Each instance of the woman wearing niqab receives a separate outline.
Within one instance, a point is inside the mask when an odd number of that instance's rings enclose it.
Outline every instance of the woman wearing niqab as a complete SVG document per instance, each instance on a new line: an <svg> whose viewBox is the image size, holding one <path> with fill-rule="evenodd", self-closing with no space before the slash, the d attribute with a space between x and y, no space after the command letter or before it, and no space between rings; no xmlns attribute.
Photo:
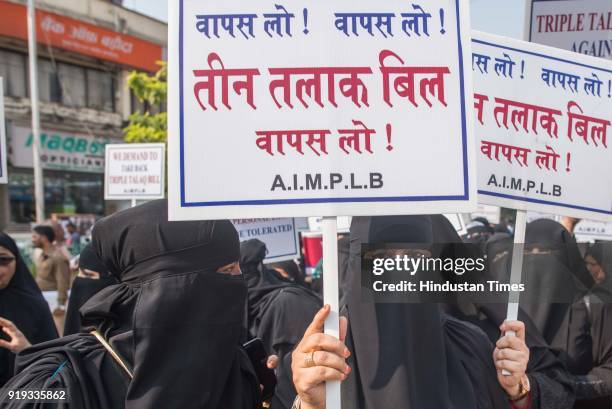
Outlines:
<svg viewBox="0 0 612 409"><path fill-rule="evenodd" d="M361 293L361 243L435 243L430 216L395 216L391 217L353 217L350 233L350 254L345 311L349 324L346 344L353 355L346 361L354 371L343 383L343 409L385 409L389 408L436 409L460 408L471 409L506 408L510 407L502 389L497 382L492 356L493 346L483 333L474 326L454 319L443 314L438 303L379 303L363 301Z"/></svg>
<svg viewBox="0 0 612 409"><path fill-rule="evenodd" d="M530 381L532 391L530 409L558 409L571 408L574 401L574 384L556 350L549 346L532 320L521 307L517 318L525 325L525 342L530 351L530 356L526 373ZM486 333L491 342L496 342L502 335L500 327L506 318L507 303L478 303L458 296L454 303L445 306L446 311L454 317L477 326ZM485 247L487 263L483 279L508 283L513 244L512 238L505 233L495 233L486 243ZM461 243L461 239L454 228L444 216L432 215L432 221L436 243ZM473 245L468 244L464 246L459 245L449 246L455 252L454 257L475 257L482 256Z"/></svg>
<svg viewBox="0 0 612 409"><path fill-rule="evenodd" d="M117 284L117 279L113 276L109 274L106 267L99 259L92 244L88 243L81 251L79 258L79 273L72 283L67 309L63 335L65 336L83 331L79 309L94 295L103 289L113 284ZM99 275L94 278L80 275L84 271L94 272Z"/></svg>
<svg viewBox="0 0 612 409"><path fill-rule="evenodd" d="M595 280L596 284L585 298L587 308L590 327L589 333L592 344L592 364L581 375L577 376L580 387L579 391L582 399L577 402L576 409L612 409L612 278L612 244L600 242L590 246L585 256L587 267Z"/></svg>
<svg viewBox="0 0 612 409"><path fill-rule="evenodd" d="M84 325L95 332L90 335L76 334L30 348L17 358L17 375L6 385L12 389L36 389L65 388L70 399L68 405L42 403L26 407L121 408L135 409L158 408L252 409L261 407L259 385L250 362L240 346L246 296L246 287L242 277L233 273L239 269L233 267L239 258L239 244L237 232L229 221L168 222L167 202L159 199L104 218L95 226L92 239L98 256L120 283L107 287L88 300L81 309ZM12 401L6 408L24 408L28 404Z"/></svg>

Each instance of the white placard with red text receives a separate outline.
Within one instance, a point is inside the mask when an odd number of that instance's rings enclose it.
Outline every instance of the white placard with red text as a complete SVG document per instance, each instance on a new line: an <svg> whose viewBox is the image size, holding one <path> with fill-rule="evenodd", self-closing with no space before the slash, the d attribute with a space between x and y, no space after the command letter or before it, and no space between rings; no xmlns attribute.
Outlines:
<svg viewBox="0 0 612 409"><path fill-rule="evenodd" d="M436 0L409 2L398 0L379 2L369 0L312 2L303 0L271 1L230 0L226 1L180 0L170 6L169 41L169 214L171 219L356 215L467 212L475 209L475 189L472 159L474 148L471 123L471 84L468 3L460 0Z"/></svg>
<svg viewBox="0 0 612 409"><path fill-rule="evenodd" d="M531 0L530 8L528 6L526 19L530 41L601 58L612 59L612 1L608 0Z"/></svg>
<svg viewBox="0 0 612 409"><path fill-rule="evenodd" d="M164 184L165 166L165 144L160 143L141 144L107 144L105 154L105 200L127 200L136 199L149 200L163 198L165 194Z"/></svg>
<svg viewBox="0 0 612 409"><path fill-rule="evenodd" d="M601 220L612 220L612 62L535 44L473 32L474 116L477 141L479 202L512 208Z"/></svg>

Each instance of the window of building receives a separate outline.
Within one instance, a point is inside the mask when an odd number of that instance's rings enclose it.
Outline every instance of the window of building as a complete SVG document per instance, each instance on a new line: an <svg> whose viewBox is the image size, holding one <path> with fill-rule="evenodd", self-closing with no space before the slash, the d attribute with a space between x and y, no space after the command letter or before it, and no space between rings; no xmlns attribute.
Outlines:
<svg viewBox="0 0 612 409"><path fill-rule="evenodd" d="M62 88L62 104L71 107L82 107L86 106L87 96L87 87L85 69L74 65L60 63L57 65L59 78Z"/></svg>
<svg viewBox="0 0 612 409"><path fill-rule="evenodd" d="M115 82L113 73L94 69L90 69L70 64L62 63L53 64L50 60L39 58L38 63L39 97L41 101L61 104L72 107L88 107L97 110L115 112ZM4 80L5 95L15 97L28 97L28 72L26 55L0 49L0 75Z"/></svg>
<svg viewBox="0 0 612 409"><path fill-rule="evenodd" d="M114 112L114 86L112 73L89 69L87 72L87 81L88 101L87 106L93 109Z"/></svg>
<svg viewBox="0 0 612 409"><path fill-rule="evenodd" d="M60 103L61 101L62 95L60 83L55 69L51 62L52 61L39 59L38 64L39 99L44 102L51 102Z"/></svg>
<svg viewBox="0 0 612 409"><path fill-rule="evenodd" d="M27 72L26 65L26 55L3 50L0 50L0 75L3 79L4 87L4 93L6 96L17 97L27 97L27 80L26 76Z"/></svg>

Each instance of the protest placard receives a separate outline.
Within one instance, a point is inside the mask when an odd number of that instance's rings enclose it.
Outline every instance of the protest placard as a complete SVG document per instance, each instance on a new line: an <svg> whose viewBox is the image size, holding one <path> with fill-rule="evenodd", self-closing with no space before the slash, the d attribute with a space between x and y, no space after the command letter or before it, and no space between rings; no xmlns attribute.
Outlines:
<svg viewBox="0 0 612 409"><path fill-rule="evenodd" d="M396 0L379 3L363 0L347 3L339 0L316 3L294 0L277 3L236 0L213 2L183 0L170 7L169 46L169 214L172 219L353 215L465 212L474 209L473 146L470 123L471 77L469 66L469 28L464 1L446 0L408 3Z"/></svg>
<svg viewBox="0 0 612 409"><path fill-rule="evenodd" d="M105 152L105 200L134 200L139 199L143 200L163 198L165 194L164 186L165 150L165 144L107 144Z"/></svg>
<svg viewBox="0 0 612 409"><path fill-rule="evenodd" d="M294 218L266 218L262 219L233 219L232 222L238 232L240 242L252 239L258 239L266 244L267 252L265 260L266 263L295 259L300 257L300 246L296 221Z"/></svg>
<svg viewBox="0 0 612 409"><path fill-rule="evenodd" d="M0 77L0 184L4 184L8 183L7 164L7 158L8 154L6 140L6 129L4 111L4 96L3 79L4 78Z"/></svg>
<svg viewBox="0 0 612 409"><path fill-rule="evenodd" d="M528 0L526 22L528 29L529 41L573 51L579 53L612 60L612 2L608 0Z"/></svg>
<svg viewBox="0 0 612 409"><path fill-rule="evenodd" d="M612 119L612 62L535 44L474 32L473 37L474 111L477 140L479 202L518 209L600 220L612 220L612 154L607 137Z"/></svg>

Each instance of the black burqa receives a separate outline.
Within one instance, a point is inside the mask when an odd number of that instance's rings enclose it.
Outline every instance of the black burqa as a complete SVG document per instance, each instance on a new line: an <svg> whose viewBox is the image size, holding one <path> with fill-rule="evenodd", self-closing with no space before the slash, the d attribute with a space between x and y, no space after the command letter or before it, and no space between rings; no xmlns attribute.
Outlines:
<svg viewBox="0 0 612 409"><path fill-rule="evenodd" d="M360 255L362 243L434 243L434 237L430 216L398 216L394 217L357 217L352 220L349 269L347 276L349 282L345 308L349 322L347 345L352 352L349 363L354 370L343 384L343 409L386 409L390 408L437 409L459 408L464 409L505 408L508 404L502 389L497 383L495 370L491 357L493 346L484 334L475 327L451 318L442 313L439 305L427 303L399 304L376 303L361 298L361 262Z"/></svg>
<svg viewBox="0 0 612 409"><path fill-rule="evenodd" d="M276 354L280 358L279 365L276 371L278 382L275 395L270 405L274 409L289 409L296 394L292 381L289 357L295 345L301 340L306 329L316 313L321 308L322 304L320 297L311 291L299 285L280 280L263 265L266 252L265 244L257 239L252 239L241 243L240 265L248 286L248 327L250 336L260 338L269 354Z"/></svg>
<svg viewBox="0 0 612 409"><path fill-rule="evenodd" d="M81 316L79 310L91 297L103 289L113 284L119 283L117 279L109 274L106 267L96 254L92 243L88 243L82 250L79 257L79 269L87 269L99 273L99 278L96 279L85 277L76 276L72 284L65 319L64 331L63 335L65 336L84 331L81 321Z"/></svg>
<svg viewBox="0 0 612 409"><path fill-rule="evenodd" d="M579 316L585 316L585 307L580 305L582 297L595 284L587 269L574 238L561 224L549 219L538 219L528 224L526 230L523 269L523 281L526 287L525 291L521 296L521 306L540 331L547 343L564 351L570 350L572 341L568 337L568 326L579 325ZM578 303L573 310L574 303Z"/></svg>
<svg viewBox="0 0 612 409"><path fill-rule="evenodd" d="M530 358L527 371L532 387L532 409L568 409L572 407L574 400L574 394L573 383L557 353L546 342L535 325L521 308L518 317L525 325L526 331L526 344L530 350ZM502 335L499 328L506 318L507 304L503 303L491 303L487 304L477 303L457 295L456 302L445 306L446 311L454 317L477 326L486 333L490 341L494 344ZM496 233L486 242L485 249L487 262L482 281L493 280L505 283L509 282L510 266L513 244L512 238L507 233ZM435 241L441 243L460 243L461 240L451 223L443 216L431 216L434 228ZM445 257L482 257L475 251L475 247L468 245L455 245L449 247L454 254L445 254Z"/></svg>
<svg viewBox="0 0 612 409"><path fill-rule="evenodd" d="M31 344L35 344L57 338L57 331L47 303L43 297L41 292L20 254L18 247L12 238L4 233L0 232L0 246L5 248L12 253L15 258L15 273L7 287L0 290L0 316L13 322L25 336ZM0 387L6 383L13 375L15 355L7 349L0 348ZM8 340L6 334L0 330L0 338Z"/></svg>
<svg viewBox="0 0 612 409"><path fill-rule="evenodd" d="M239 344L242 327L246 288L242 277L216 273L218 268L239 260L239 244L237 232L230 221L168 222L167 202L159 199L113 215L98 222L92 232L97 255L121 283L105 288L90 299L81 309L84 324L95 327L109 342L123 359L133 374L132 381L92 336L79 334L66 337L25 354L18 359L19 374L10 383L12 388L43 388L51 385L67 388L72 400L71 406L79 408L207 408L252 409L259 406L259 386L251 364ZM22 408L23 404L14 403L8 408Z"/></svg>
<svg viewBox="0 0 612 409"><path fill-rule="evenodd" d="M611 243L594 243L586 253L592 256L606 273L606 278L603 282L595 286L587 297L590 328L590 335L592 343L592 364L587 372L579 379L580 391L580 398L586 398L576 404L576 409L612 409L612 301L610 288L612 281L610 277L612 273L612 265L611 261L612 255L605 252L612 250ZM585 399L593 396L599 396L594 399Z"/></svg>

